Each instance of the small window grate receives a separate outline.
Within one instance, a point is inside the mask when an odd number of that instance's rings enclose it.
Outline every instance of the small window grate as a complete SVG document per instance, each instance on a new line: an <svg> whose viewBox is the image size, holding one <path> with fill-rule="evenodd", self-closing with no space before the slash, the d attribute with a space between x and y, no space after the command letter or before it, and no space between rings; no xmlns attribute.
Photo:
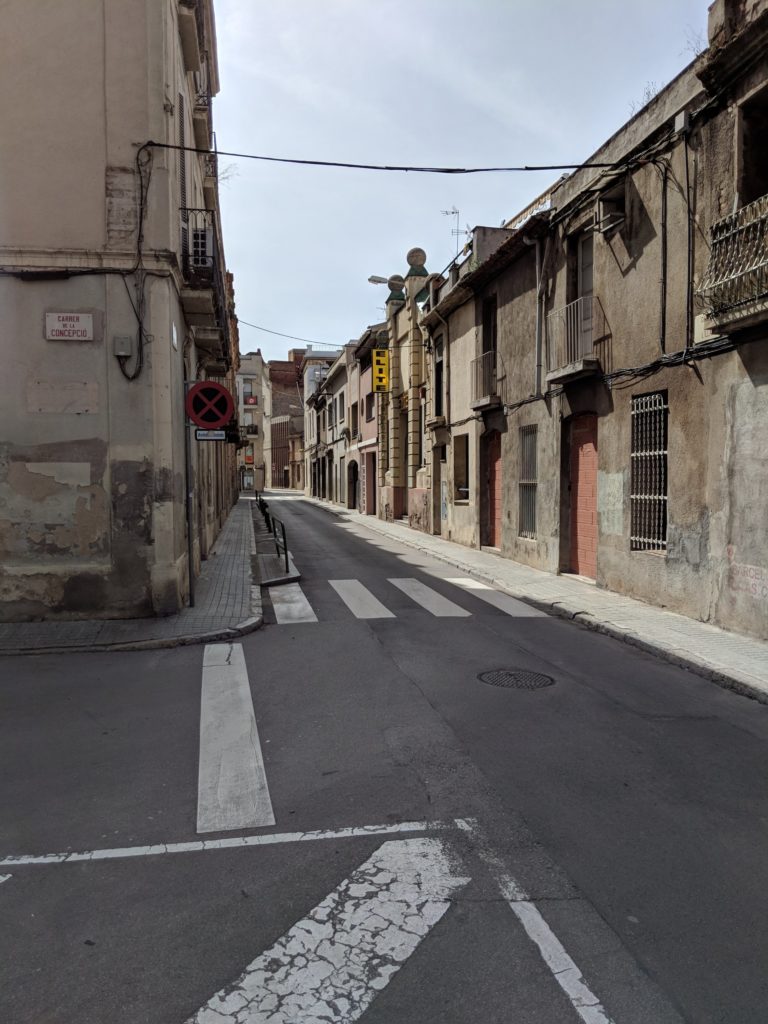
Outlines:
<svg viewBox="0 0 768 1024"><path fill-rule="evenodd" d="M631 550L661 551L667 548L668 450L668 408L667 391L632 397L631 411L631 491L630 498L631 520Z"/></svg>
<svg viewBox="0 0 768 1024"><path fill-rule="evenodd" d="M520 465L519 498L519 536L529 539L536 539L537 465L537 424L520 427Z"/></svg>

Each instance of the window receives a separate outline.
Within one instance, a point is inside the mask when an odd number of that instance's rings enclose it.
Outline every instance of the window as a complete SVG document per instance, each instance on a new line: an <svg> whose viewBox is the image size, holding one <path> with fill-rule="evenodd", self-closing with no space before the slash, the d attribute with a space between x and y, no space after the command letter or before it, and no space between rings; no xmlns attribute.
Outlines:
<svg viewBox="0 0 768 1024"><path fill-rule="evenodd" d="M668 445L668 408L667 391L632 397L631 418L630 550L656 551L665 550L667 545Z"/></svg>
<svg viewBox="0 0 768 1024"><path fill-rule="evenodd" d="M200 229L193 229L191 235L192 239L191 260L191 266L209 268L213 266L213 262L212 233L206 228Z"/></svg>
<svg viewBox="0 0 768 1024"><path fill-rule="evenodd" d="M345 394L343 391L339 393L337 400L338 420L340 423L344 421L345 417Z"/></svg>
<svg viewBox="0 0 768 1024"><path fill-rule="evenodd" d="M443 357L443 342L441 338L435 345L435 364L434 387L434 397L433 402L434 416L438 417L443 415L443 392L444 388L443 379L444 362Z"/></svg>
<svg viewBox="0 0 768 1024"><path fill-rule="evenodd" d="M768 194L768 153L765 145L766 133L768 133L768 89L763 89L741 106L740 111L741 144L740 153L739 198L741 205L746 205Z"/></svg>
<svg viewBox="0 0 768 1024"><path fill-rule="evenodd" d="M469 501L469 438L468 434L454 436L453 448L454 460L454 501Z"/></svg>
<svg viewBox="0 0 768 1024"><path fill-rule="evenodd" d="M598 199L596 225L598 231L602 234L607 234L623 224L626 216L626 186L624 177L600 195Z"/></svg>
<svg viewBox="0 0 768 1024"><path fill-rule="evenodd" d="M375 416L375 394L371 392L365 396L365 418L368 423L373 420Z"/></svg>
<svg viewBox="0 0 768 1024"><path fill-rule="evenodd" d="M482 349L483 353L494 352L497 350L497 300L495 296L488 299L484 300L482 308Z"/></svg>
<svg viewBox="0 0 768 1024"><path fill-rule="evenodd" d="M252 396L252 379L246 377L243 381L243 392L244 396L248 397Z"/></svg>
<svg viewBox="0 0 768 1024"><path fill-rule="evenodd" d="M351 421L350 428L353 439L357 436L359 428L358 417L358 403L356 402L351 405Z"/></svg>
<svg viewBox="0 0 768 1024"><path fill-rule="evenodd" d="M419 449L417 453L417 466L424 466L424 402L420 400L419 405Z"/></svg>
<svg viewBox="0 0 768 1024"><path fill-rule="evenodd" d="M537 461L537 424L520 427L520 470L519 493L519 536L530 539L535 539L536 535Z"/></svg>

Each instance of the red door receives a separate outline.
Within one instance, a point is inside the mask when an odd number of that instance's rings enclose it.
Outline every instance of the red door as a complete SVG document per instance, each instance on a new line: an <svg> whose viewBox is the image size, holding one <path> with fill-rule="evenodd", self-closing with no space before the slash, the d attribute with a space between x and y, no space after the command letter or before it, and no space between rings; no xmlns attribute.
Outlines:
<svg viewBox="0 0 768 1024"><path fill-rule="evenodd" d="M490 434L486 443L487 489L487 544L492 547L501 547L501 515L502 511L501 486L501 435L497 430Z"/></svg>
<svg viewBox="0 0 768 1024"><path fill-rule="evenodd" d="M597 417L592 414L577 416L571 423L570 466L570 568L572 572L592 578L596 578L597 532Z"/></svg>

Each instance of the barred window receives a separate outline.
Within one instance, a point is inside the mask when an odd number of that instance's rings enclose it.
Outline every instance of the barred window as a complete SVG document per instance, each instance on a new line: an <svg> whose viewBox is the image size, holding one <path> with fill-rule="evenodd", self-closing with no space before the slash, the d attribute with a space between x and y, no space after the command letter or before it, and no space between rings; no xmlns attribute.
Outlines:
<svg viewBox="0 0 768 1024"><path fill-rule="evenodd" d="M666 391L632 397L631 414L631 482L630 505L631 519L630 550L666 550L667 540L668 456L668 399Z"/></svg>
<svg viewBox="0 0 768 1024"><path fill-rule="evenodd" d="M519 493L519 536L530 539L535 539L536 535L537 462L537 424L520 427L520 470Z"/></svg>

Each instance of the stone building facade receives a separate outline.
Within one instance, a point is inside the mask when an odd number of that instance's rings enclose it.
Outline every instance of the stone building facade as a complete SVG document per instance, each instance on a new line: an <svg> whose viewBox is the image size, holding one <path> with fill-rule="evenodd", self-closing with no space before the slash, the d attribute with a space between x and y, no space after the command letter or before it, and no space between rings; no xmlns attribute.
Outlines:
<svg viewBox="0 0 768 1024"><path fill-rule="evenodd" d="M376 445L367 415L358 449L363 459L365 510L370 509L369 471L376 469L376 514L472 547L483 547L540 570L576 574L604 588L760 638L768 636L768 482L764 456L768 419L768 185L768 0L718 0L710 7L709 46L592 156L501 228L475 227L466 251L441 275L427 274L422 250L410 250L407 276L390 278L386 324L363 333L355 352L359 370L359 403L369 387L371 351L385 346L389 355L389 389L376 400Z"/></svg>
<svg viewBox="0 0 768 1024"><path fill-rule="evenodd" d="M710 47L575 172L555 185L546 211L531 214L484 259L467 260L433 291L421 317L435 351L447 338L451 370L446 396L447 468L455 498L445 511L451 540L498 547L503 555L547 571L578 573L605 588L763 638L768 631L768 484L761 441L768 426L768 246L768 161L761 141L768 114L768 4L718 1L710 10ZM457 499L456 473L464 471L463 432L469 433L469 513Z"/></svg>
<svg viewBox="0 0 768 1024"><path fill-rule="evenodd" d="M244 444L238 450L238 472L240 489L247 491L262 491L265 486L264 431L264 361L260 350L241 355L237 381L238 420Z"/></svg>
<svg viewBox="0 0 768 1024"><path fill-rule="evenodd" d="M0 382L0 617L17 619L165 614L179 609L187 599L190 575L205 555L236 494L234 446L212 441L204 448L184 426L184 384L211 377L233 386L237 358L231 281L227 282L218 212L216 156L212 149L212 103L218 87L213 1L149 0L79 0L40 7L25 0L9 0L2 12L13 28L14 46L6 48L0 72L4 141L0 154L0 264L0 346L7 371Z"/></svg>

